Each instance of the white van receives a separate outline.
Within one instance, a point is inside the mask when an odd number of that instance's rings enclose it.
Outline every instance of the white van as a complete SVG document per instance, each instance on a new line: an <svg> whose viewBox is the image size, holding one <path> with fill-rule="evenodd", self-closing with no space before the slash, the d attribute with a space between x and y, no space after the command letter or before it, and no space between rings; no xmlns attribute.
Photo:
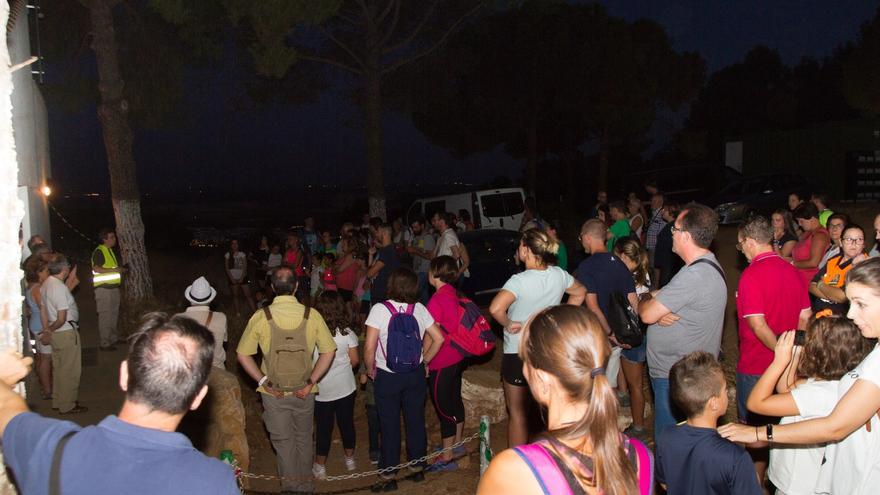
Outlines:
<svg viewBox="0 0 880 495"><path fill-rule="evenodd" d="M420 216L429 221L436 212L448 212L459 216L459 211L463 209L469 212L476 229L495 229L518 230L522 221L524 209L524 192L522 188L502 188L418 199L408 208L406 215L407 226L416 218Z"/></svg>

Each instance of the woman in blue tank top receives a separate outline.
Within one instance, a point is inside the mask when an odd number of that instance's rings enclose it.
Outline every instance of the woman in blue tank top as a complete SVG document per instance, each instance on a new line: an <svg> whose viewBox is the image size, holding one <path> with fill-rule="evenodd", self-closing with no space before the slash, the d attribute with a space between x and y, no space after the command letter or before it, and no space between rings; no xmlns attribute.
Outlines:
<svg viewBox="0 0 880 495"><path fill-rule="evenodd" d="M51 376L52 366L51 357L52 349L50 345L41 341L41 333L46 325L41 311L40 288L42 283L48 276L48 264L40 255L32 255L25 261L25 276L27 283L25 297L29 314L28 319L29 330L33 336L35 341L34 351L35 365L41 389L41 395L43 399L50 399L52 395L52 380Z"/></svg>

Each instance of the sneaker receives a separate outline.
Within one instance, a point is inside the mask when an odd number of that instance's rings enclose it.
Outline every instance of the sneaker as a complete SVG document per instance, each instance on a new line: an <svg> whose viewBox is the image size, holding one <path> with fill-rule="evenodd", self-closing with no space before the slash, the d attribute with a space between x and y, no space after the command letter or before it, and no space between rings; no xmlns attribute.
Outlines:
<svg viewBox="0 0 880 495"><path fill-rule="evenodd" d="M378 465L381 453L378 451L370 451L369 456L371 465Z"/></svg>
<svg viewBox="0 0 880 495"><path fill-rule="evenodd" d="M353 456L344 456L344 460L345 466L348 471L354 471L357 469L356 462Z"/></svg>
<svg viewBox="0 0 880 495"><path fill-rule="evenodd" d="M453 457L456 458L464 457L468 455L467 448L463 445L453 448Z"/></svg>
<svg viewBox="0 0 880 495"><path fill-rule="evenodd" d="M429 472L447 472L456 471L458 468L457 462L454 459L449 461L438 461L426 467L424 471Z"/></svg>
<svg viewBox="0 0 880 495"><path fill-rule="evenodd" d="M629 394L625 392L619 392L618 391L617 396L619 400L619 405L622 407L630 407L631 403Z"/></svg>
<svg viewBox="0 0 880 495"><path fill-rule="evenodd" d="M326 480L326 467L320 464L314 463L313 465L312 472L315 479L320 480Z"/></svg>

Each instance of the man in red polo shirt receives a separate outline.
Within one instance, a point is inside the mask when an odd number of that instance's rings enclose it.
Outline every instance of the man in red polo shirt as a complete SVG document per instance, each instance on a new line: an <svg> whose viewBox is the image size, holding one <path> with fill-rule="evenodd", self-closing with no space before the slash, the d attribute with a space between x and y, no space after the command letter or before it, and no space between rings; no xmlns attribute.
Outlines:
<svg viewBox="0 0 880 495"><path fill-rule="evenodd" d="M775 253L772 246L773 230L771 223L764 216L756 216L739 226L737 247L750 263L741 275L736 296L740 355L736 375L736 391L739 422L755 425L763 425L769 422L775 422L775 418L766 418L748 411L746 405L749 394L758 380L773 360L777 337L787 330L804 329L811 314L809 298L798 270ZM767 447L748 449L755 462L755 467L762 485L767 463Z"/></svg>

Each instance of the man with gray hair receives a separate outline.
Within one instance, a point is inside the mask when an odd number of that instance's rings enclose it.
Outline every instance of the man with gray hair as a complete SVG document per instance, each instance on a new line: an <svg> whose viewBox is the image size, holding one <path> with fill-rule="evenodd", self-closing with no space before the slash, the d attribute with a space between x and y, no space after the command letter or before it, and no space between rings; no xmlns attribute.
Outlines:
<svg viewBox="0 0 880 495"><path fill-rule="evenodd" d="M672 410L669 395L669 371L672 365L687 354L696 351L705 351L717 357L720 351L725 309L727 300L727 291L724 273L717 259L709 249L718 228L718 217L712 209L698 203L690 203L684 207L671 226L673 250L686 264L663 289L649 293L652 297L639 303L639 313L642 321L649 324L647 335L647 358L650 376L655 396L655 439L660 437L662 430L677 423Z"/></svg>
<svg viewBox="0 0 880 495"><path fill-rule="evenodd" d="M106 417L99 424L83 428L70 422L46 418L28 411L26 402L10 388L26 374L30 359L7 351L0 351L0 428L4 460L13 473L20 492L24 494L53 493L101 495L108 494L231 495L239 493L232 468L197 451L187 437L175 431L185 414L199 406L207 392L206 381L210 371L214 344L211 333L192 319L181 317L169 318L163 313L150 313L144 317L141 327L130 339L128 358L119 367L119 386L125 393L125 400L118 414Z"/></svg>
<svg viewBox="0 0 880 495"><path fill-rule="evenodd" d="M73 414L87 411L87 408L77 404L81 370L81 343L79 331L79 314L77 305L71 292L65 283L72 270L67 259L63 254L57 253L50 258L48 265L49 276L40 288L41 298L47 313L48 326L41 334L41 342L52 345L53 387L52 407L59 410L59 414Z"/></svg>

